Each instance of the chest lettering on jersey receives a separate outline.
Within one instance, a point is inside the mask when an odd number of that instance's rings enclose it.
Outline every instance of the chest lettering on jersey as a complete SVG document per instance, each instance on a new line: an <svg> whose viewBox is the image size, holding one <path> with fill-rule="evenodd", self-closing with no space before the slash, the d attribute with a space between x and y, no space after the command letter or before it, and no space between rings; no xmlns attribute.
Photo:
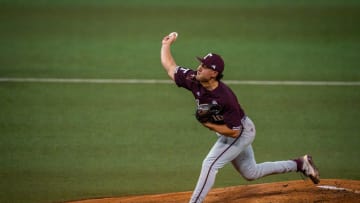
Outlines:
<svg viewBox="0 0 360 203"><path fill-rule="evenodd" d="M200 103L199 99L196 99L195 101L196 103L197 108L200 104Z"/></svg>

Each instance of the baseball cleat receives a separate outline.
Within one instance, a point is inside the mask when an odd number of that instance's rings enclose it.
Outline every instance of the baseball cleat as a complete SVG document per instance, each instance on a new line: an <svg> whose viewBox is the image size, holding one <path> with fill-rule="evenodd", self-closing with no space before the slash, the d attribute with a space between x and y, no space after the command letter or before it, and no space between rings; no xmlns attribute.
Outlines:
<svg viewBox="0 0 360 203"><path fill-rule="evenodd" d="M311 179L314 184L318 184L320 182L319 173L319 172L314 163L311 156L309 155L305 155L302 157L298 158L298 160L300 164L298 172L299 171L303 173L303 174Z"/></svg>

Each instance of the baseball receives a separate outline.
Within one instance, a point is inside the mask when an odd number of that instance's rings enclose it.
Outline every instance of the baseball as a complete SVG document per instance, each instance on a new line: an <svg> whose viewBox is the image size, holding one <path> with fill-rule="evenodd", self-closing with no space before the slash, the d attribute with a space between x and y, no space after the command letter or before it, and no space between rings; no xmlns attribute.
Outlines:
<svg viewBox="0 0 360 203"><path fill-rule="evenodd" d="M178 33L177 32L173 32L171 33L167 36L172 37L174 36L176 40L177 36L178 38Z"/></svg>

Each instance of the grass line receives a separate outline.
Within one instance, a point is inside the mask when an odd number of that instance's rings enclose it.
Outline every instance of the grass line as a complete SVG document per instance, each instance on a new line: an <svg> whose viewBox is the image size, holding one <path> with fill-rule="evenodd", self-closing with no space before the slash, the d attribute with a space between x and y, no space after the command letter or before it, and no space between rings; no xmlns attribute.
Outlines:
<svg viewBox="0 0 360 203"><path fill-rule="evenodd" d="M0 82L7 82L28 83L26 82L33 83L82 83L105 84L170 84L174 83L170 80L150 79L98 79L94 78L90 79L82 78L0 78ZM360 81L273 81L251 80L225 80L224 82L228 84L237 85L268 85L289 86L360 86Z"/></svg>

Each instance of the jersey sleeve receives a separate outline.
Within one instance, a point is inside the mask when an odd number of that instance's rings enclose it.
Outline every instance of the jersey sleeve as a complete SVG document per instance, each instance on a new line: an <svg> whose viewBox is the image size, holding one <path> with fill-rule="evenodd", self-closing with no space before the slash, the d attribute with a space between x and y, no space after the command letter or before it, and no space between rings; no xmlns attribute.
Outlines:
<svg viewBox="0 0 360 203"><path fill-rule="evenodd" d="M196 74L196 71L186 68L179 66L177 67L176 68L174 78L175 78L175 82L178 87L182 87L187 89L190 90L191 90L192 85L194 85L195 78Z"/></svg>

